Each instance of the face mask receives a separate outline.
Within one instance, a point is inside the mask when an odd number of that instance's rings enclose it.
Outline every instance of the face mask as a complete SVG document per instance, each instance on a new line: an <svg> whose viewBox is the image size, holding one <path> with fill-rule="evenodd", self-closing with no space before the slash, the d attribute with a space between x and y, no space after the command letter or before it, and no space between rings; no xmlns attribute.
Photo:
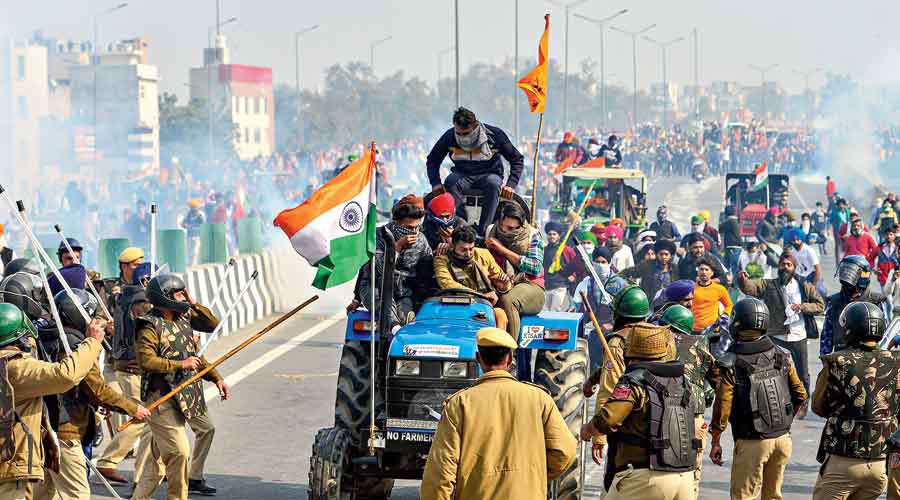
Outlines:
<svg viewBox="0 0 900 500"><path fill-rule="evenodd" d="M691 232L694 233L700 233L701 231L701 226L697 225L692 225L691 228Z"/></svg>
<svg viewBox="0 0 900 500"><path fill-rule="evenodd" d="M602 280L606 279L610 273L611 267L609 263L596 263L596 261L593 265L595 271L599 278Z"/></svg>
<svg viewBox="0 0 900 500"><path fill-rule="evenodd" d="M595 248L595 246L591 243L583 243L582 246L587 254L590 255L592 254Z"/></svg>
<svg viewBox="0 0 900 500"><path fill-rule="evenodd" d="M456 135L457 142L461 148L468 149L476 147L479 143L480 138L481 134L481 123L468 133L463 135L457 134Z"/></svg>
<svg viewBox="0 0 900 500"><path fill-rule="evenodd" d="M452 216L447 219L435 216L435 215L429 212L427 216L429 220L436 224L440 228L447 229L453 226L455 221Z"/></svg>
<svg viewBox="0 0 900 500"><path fill-rule="evenodd" d="M861 234L861 230L859 229L854 228L850 230L852 236L858 236Z"/></svg>
<svg viewBox="0 0 900 500"><path fill-rule="evenodd" d="M448 256L451 262L455 265L460 267L464 267L469 265L472 261L474 257L462 257L455 253L457 252L450 251L452 252L448 252Z"/></svg>

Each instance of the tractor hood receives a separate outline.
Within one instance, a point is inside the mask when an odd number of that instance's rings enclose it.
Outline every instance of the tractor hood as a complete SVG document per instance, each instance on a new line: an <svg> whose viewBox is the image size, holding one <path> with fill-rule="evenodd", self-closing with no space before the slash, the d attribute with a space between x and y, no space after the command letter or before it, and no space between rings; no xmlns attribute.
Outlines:
<svg viewBox="0 0 900 500"><path fill-rule="evenodd" d="M475 359L475 354L477 349L475 340L477 331L488 324L480 324L467 320L435 320L418 321L403 327L395 334L389 350L389 357L436 359L461 359L468 360Z"/></svg>

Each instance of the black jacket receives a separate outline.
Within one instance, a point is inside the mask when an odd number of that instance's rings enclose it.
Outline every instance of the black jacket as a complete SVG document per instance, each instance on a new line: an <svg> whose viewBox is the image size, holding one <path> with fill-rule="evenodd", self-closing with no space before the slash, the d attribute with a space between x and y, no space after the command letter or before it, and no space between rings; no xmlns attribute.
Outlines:
<svg viewBox="0 0 900 500"><path fill-rule="evenodd" d="M622 155L620 149L617 147L614 148L609 146L608 144L603 144L599 150L598 157L605 157L605 166L609 167L616 166L620 165L622 161Z"/></svg>
<svg viewBox="0 0 900 500"><path fill-rule="evenodd" d="M732 216L726 218L719 226L719 233L725 247L742 247L742 241L740 233L739 223L737 217Z"/></svg>
<svg viewBox="0 0 900 500"><path fill-rule="evenodd" d="M696 260L691 253L687 253L678 263L677 269L679 279L685 279L695 281L697 276L697 267ZM713 267L713 278L722 281L723 286L725 283L727 272L718 257L711 253L707 253L703 256L712 261Z"/></svg>
<svg viewBox="0 0 900 500"><path fill-rule="evenodd" d="M496 174L503 178L504 168L500 157L505 158L510 165L510 170L506 185L513 188L517 186L524 169L524 157L516 148L502 129L487 124L483 124L486 129L489 144L494 154L489 160L455 160L450 156L454 164L451 171L463 175ZM441 184L440 173L440 167L443 161L454 148L459 148L453 128L449 128L434 145L426 160L427 173L430 184L434 186Z"/></svg>
<svg viewBox="0 0 900 500"><path fill-rule="evenodd" d="M649 261L642 261L635 266L620 272L620 276L632 279L640 279L640 286L647 296L651 301L661 289L663 289L671 283L679 279L678 268L673 262L670 262L669 282L663 282L658 274L658 265L654 259Z"/></svg>

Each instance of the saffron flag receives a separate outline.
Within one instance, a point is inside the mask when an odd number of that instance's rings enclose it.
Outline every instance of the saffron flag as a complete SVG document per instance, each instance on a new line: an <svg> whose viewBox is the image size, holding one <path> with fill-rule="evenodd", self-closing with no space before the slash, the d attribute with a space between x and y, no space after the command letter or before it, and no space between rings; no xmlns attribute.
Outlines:
<svg viewBox="0 0 900 500"><path fill-rule="evenodd" d="M376 154L374 147L317 190L308 200L296 207L282 211L274 220L274 225L281 228L289 238L294 249L312 265L318 268L313 283L314 287L324 290L352 280L357 274L361 266L367 262L375 252L375 232L376 224L374 175Z"/></svg>
<svg viewBox="0 0 900 500"><path fill-rule="evenodd" d="M567 155L559 165L553 170L553 175L558 175L567 169L573 166L575 157L574 151L572 153Z"/></svg>
<svg viewBox="0 0 900 500"><path fill-rule="evenodd" d="M546 13L545 18L545 29L539 43L537 65L526 75L518 81L517 86L523 90L529 102L530 109L532 113L544 113L546 106L548 79L548 44L550 16Z"/></svg>
<svg viewBox="0 0 900 500"><path fill-rule="evenodd" d="M767 161L765 161L761 164L756 167L754 172L755 176L754 181L752 185L749 189L749 191L757 191L765 188L768 184L768 170Z"/></svg>
<svg viewBox="0 0 900 500"><path fill-rule="evenodd" d="M593 159L579 166L582 168L601 168L605 167L605 156L600 156Z"/></svg>

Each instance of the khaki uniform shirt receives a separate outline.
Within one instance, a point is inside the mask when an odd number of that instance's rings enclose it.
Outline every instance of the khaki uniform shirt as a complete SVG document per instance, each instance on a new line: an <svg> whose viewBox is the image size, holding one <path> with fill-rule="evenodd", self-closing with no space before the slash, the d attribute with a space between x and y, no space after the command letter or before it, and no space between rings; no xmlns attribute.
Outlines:
<svg viewBox="0 0 900 500"><path fill-rule="evenodd" d="M432 443L421 485L421 500L486 499L545 500L548 481L559 477L576 458L577 442L549 394L540 387L518 381L506 371L498 370L486 373L471 386L449 397L445 402L442 416Z"/></svg>
<svg viewBox="0 0 900 500"><path fill-rule="evenodd" d="M16 412L22 421L13 427L13 436L15 443L15 453L13 461L0 464L0 482L20 480L44 480L43 468L45 451L42 446L43 396L63 393L75 387L95 365L101 350L101 343L92 338L88 338L68 357L58 363L49 363L41 361L27 353L8 361L8 379L13 388ZM31 461L31 469L29 472L29 440L25 431L25 426L34 440ZM9 346L4 349L17 349Z"/></svg>
<svg viewBox="0 0 900 500"><path fill-rule="evenodd" d="M133 416L137 412L138 402L126 397L106 384L101 375L96 363L78 386L78 390L89 400L91 404L79 404L74 408L66 408L71 421L59 424L58 435L59 439L72 440L81 440L87 431L90 421L94 416L93 406L101 406Z"/></svg>

